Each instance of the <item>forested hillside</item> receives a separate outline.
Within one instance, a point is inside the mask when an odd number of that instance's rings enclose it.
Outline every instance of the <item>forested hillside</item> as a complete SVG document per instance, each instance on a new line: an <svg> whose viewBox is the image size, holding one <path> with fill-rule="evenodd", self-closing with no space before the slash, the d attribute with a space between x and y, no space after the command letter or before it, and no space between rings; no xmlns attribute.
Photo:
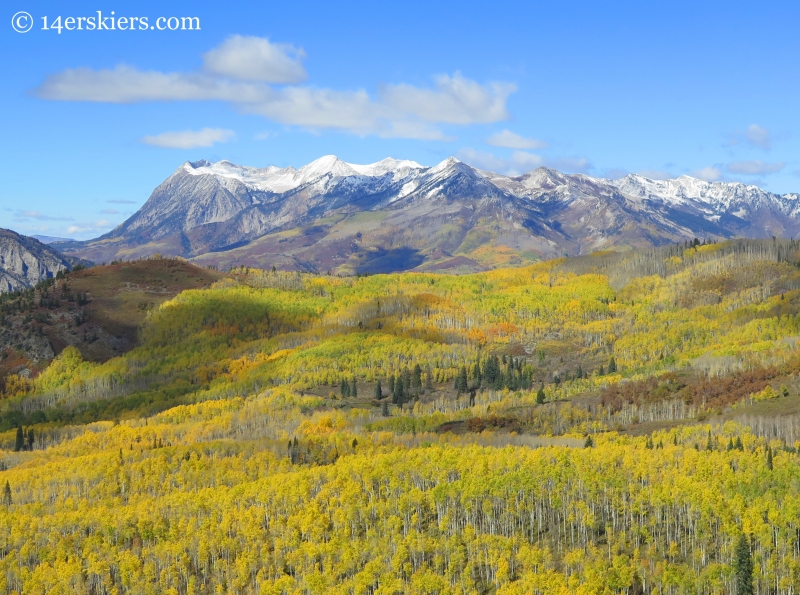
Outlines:
<svg viewBox="0 0 800 595"><path fill-rule="evenodd" d="M644 251L607 253L461 276L420 273L344 277L236 268L207 288L189 289L142 310L135 348L115 357L90 359L69 345L39 374L6 374L0 404L0 591L26 593L629 593L795 593L800 586L800 350L800 245L792 241L741 241L705 245L695 242ZM40 301L57 288L42 287L5 298L6 317L14 300ZM170 268L178 261L160 260L114 265ZM5 345L4 358L19 357L16 346ZM77 273L66 274L65 287L77 286Z"/></svg>

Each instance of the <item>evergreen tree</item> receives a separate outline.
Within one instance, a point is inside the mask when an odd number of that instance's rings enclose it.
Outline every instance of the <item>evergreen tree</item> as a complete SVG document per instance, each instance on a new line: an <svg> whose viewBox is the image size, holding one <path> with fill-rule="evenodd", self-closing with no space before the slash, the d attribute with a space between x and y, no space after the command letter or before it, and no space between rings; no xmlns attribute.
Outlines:
<svg viewBox="0 0 800 595"><path fill-rule="evenodd" d="M584 448L591 448L594 446L594 442L592 437L591 435L587 435L584 445Z"/></svg>
<svg viewBox="0 0 800 595"><path fill-rule="evenodd" d="M433 390L433 376L432 371L429 364L426 364L425 388L429 392Z"/></svg>
<svg viewBox="0 0 800 595"><path fill-rule="evenodd" d="M396 382L394 374L389 375L388 386L388 390L390 394L394 394L395 390L395 382Z"/></svg>
<svg viewBox="0 0 800 595"><path fill-rule="evenodd" d="M773 456L771 448L768 447L767 452L767 466L768 470L772 471L773 469Z"/></svg>
<svg viewBox="0 0 800 595"><path fill-rule="evenodd" d="M545 396L544 385L543 382L539 389L536 396L536 403L542 405L545 401Z"/></svg>
<svg viewBox="0 0 800 595"><path fill-rule="evenodd" d="M411 380L412 391L416 394L420 394L422 387L422 371L421 366L417 363L414 367Z"/></svg>
<svg viewBox="0 0 800 595"><path fill-rule="evenodd" d="M35 441L34 436L34 431L31 427L28 431L27 436L27 448L30 452L31 451L33 450L33 446Z"/></svg>
<svg viewBox="0 0 800 595"><path fill-rule="evenodd" d="M482 378L481 369L479 360L476 360L472 371L472 375L475 380L475 385L480 386Z"/></svg>
<svg viewBox="0 0 800 595"><path fill-rule="evenodd" d="M455 389L457 393L466 392L468 387L467 374L465 365L461 367L455 381Z"/></svg>
<svg viewBox="0 0 800 595"><path fill-rule="evenodd" d="M12 505L12 495L10 485L7 480L4 487L3 498L3 503L7 506Z"/></svg>
<svg viewBox="0 0 800 595"><path fill-rule="evenodd" d="M374 396L375 400L381 400L383 397L381 383L380 379L378 379L375 388L375 392Z"/></svg>
<svg viewBox="0 0 800 595"><path fill-rule="evenodd" d="M15 446L14 450L17 452L21 451L24 447L25 439L24 432L21 426L18 426L16 434Z"/></svg>
<svg viewBox="0 0 800 595"><path fill-rule="evenodd" d="M350 388L347 379L343 378L342 378L340 386L340 393L342 398L345 398L350 396Z"/></svg>
<svg viewBox="0 0 800 595"><path fill-rule="evenodd" d="M617 366L615 360L616 359L612 356L610 359L608 366L608 374L612 374L617 372Z"/></svg>
<svg viewBox="0 0 800 595"><path fill-rule="evenodd" d="M358 396L356 379L354 376L350 385L350 396L354 398Z"/></svg>
<svg viewBox="0 0 800 595"><path fill-rule="evenodd" d="M383 417L388 417L389 415L389 410L387 402L383 401L381 405L381 413Z"/></svg>
<svg viewBox="0 0 800 595"><path fill-rule="evenodd" d="M393 403L399 406L402 406L404 399L404 390L403 379L400 375L397 379L394 384Z"/></svg>
<svg viewBox="0 0 800 595"><path fill-rule="evenodd" d="M753 579L753 562L747 537L741 533L735 547L733 564L735 587L736 585L736 595L752 595L754 592Z"/></svg>
<svg viewBox="0 0 800 595"><path fill-rule="evenodd" d="M496 384L499 374L500 376L499 360L494 354L487 359L485 366L483 378L487 387L494 388Z"/></svg>

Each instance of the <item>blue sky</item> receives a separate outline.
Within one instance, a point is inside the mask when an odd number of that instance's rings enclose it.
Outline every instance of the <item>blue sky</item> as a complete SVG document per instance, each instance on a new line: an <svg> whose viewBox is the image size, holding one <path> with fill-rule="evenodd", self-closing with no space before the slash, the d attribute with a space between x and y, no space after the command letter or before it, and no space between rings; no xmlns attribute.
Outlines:
<svg viewBox="0 0 800 595"><path fill-rule="evenodd" d="M800 38L796 33L800 8L797 3L693 2L405 3L263 2L38 2L12 0L0 22L0 50L5 59L0 78L1 155L0 226L24 232L89 239L109 230L141 206L154 188L185 160L224 159L249 166L300 166L328 153L358 164L393 156L432 165L452 154L473 165L502 172L523 172L542 165L609 178L639 171L656 178L683 175L753 183L777 192L800 191ZM41 30L43 18L96 16L98 10L108 16L146 17L153 27L158 17L199 17L200 31ZM34 18L31 31L17 34L10 24L17 11L27 11Z"/></svg>

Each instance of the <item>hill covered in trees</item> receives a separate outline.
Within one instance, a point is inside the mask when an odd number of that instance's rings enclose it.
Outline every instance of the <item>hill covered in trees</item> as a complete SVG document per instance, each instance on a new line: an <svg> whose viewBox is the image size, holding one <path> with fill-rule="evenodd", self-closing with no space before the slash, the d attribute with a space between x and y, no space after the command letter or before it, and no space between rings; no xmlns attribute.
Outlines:
<svg viewBox="0 0 800 595"><path fill-rule="evenodd" d="M8 592L299 593L731 593L750 585L761 593L790 593L800 587L798 507L800 392L800 245L770 240L684 244L627 253L602 253L462 276L420 273L344 277L237 268L206 288L188 289L143 312L135 348L110 359L91 361L70 345L36 376L6 375L0 404L0 570L0 586ZM143 261L138 266L174 266L162 261Z"/></svg>

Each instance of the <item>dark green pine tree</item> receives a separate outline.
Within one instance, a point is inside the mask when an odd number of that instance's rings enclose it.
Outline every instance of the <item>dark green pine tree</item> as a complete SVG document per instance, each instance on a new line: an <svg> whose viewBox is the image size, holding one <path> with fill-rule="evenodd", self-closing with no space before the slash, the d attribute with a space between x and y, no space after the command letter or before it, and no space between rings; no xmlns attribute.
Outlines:
<svg viewBox="0 0 800 595"><path fill-rule="evenodd" d="M412 375L411 381L412 391L415 394L420 394L422 387L422 370L420 364L415 364Z"/></svg>
<svg viewBox="0 0 800 595"><path fill-rule="evenodd" d="M340 388L340 393L342 398L345 398L350 396L350 390L349 383L346 378L342 378Z"/></svg>
<svg viewBox="0 0 800 595"><path fill-rule="evenodd" d="M388 390L390 394L394 394L395 388L395 382L396 382L394 374L393 374L389 376L388 385Z"/></svg>
<svg viewBox="0 0 800 595"><path fill-rule="evenodd" d="M517 388L515 378L515 371L513 363L513 358L509 358L505 376L504 381L504 387L510 390L514 390Z"/></svg>
<svg viewBox="0 0 800 595"><path fill-rule="evenodd" d="M34 435L34 430L30 428L27 434L27 450L32 451L35 440Z"/></svg>
<svg viewBox="0 0 800 595"><path fill-rule="evenodd" d="M403 385L403 397L405 402L408 398L411 393L412 384L411 383L411 373L409 369L405 368L402 373Z"/></svg>
<svg viewBox="0 0 800 595"><path fill-rule="evenodd" d="M425 384L425 388L427 392L431 392L433 389L433 374L429 364L426 364Z"/></svg>
<svg viewBox="0 0 800 595"><path fill-rule="evenodd" d="M404 395L404 390L403 379L400 375L397 379L394 384L393 403L399 406L403 405Z"/></svg>
<svg viewBox="0 0 800 595"><path fill-rule="evenodd" d="M3 503L7 506L12 505L12 495L10 485L7 480L4 487L3 496Z"/></svg>
<svg viewBox="0 0 800 595"><path fill-rule="evenodd" d="M608 366L608 373L611 374L616 373L617 369L617 366L614 358L613 355L610 359Z"/></svg>
<svg viewBox="0 0 800 595"><path fill-rule="evenodd" d="M594 442L592 437L591 435L587 435L584 445L584 448L591 448L594 446Z"/></svg>
<svg viewBox="0 0 800 595"><path fill-rule="evenodd" d="M374 396L375 400L381 400L383 397L381 383L380 379L378 379L375 388L375 392Z"/></svg>
<svg viewBox="0 0 800 595"><path fill-rule="evenodd" d="M381 413L383 417L388 417L389 415L389 410L387 402L383 401L381 405Z"/></svg>
<svg viewBox="0 0 800 595"><path fill-rule="evenodd" d="M735 587L736 585L736 595L752 595L754 592L753 579L753 564L749 545L747 537L743 534L741 534L735 547L733 564Z"/></svg>
<svg viewBox="0 0 800 595"><path fill-rule="evenodd" d="M544 404L545 400L545 394L543 382L539 389L536 396L536 403L542 405L540 404Z"/></svg>
<svg viewBox="0 0 800 595"><path fill-rule="evenodd" d="M356 379L354 376L350 385L350 396L354 398L358 396Z"/></svg>
<svg viewBox="0 0 800 595"><path fill-rule="evenodd" d="M24 448L25 438L24 432L21 426L18 426L16 434L15 447L14 449L16 453L20 451Z"/></svg>
<svg viewBox="0 0 800 595"><path fill-rule="evenodd" d="M466 367L462 366L460 369L455 381L455 389L457 393L467 392L467 383L468 385Z"/></svg>
<svg viewBox="0 0 800 595"><path fill-rule="evenodd" d="M475 385L480 387L482 376L479 359L475 361L472 372L472 375L475 380Z"/></svg>
<svg viewBox="0 0 800 595"><path fill-rule="evenodd" d="M773 456L771 448L768 447L767 452L767 466L768 470L772 471L773 469Z"/></svg>

